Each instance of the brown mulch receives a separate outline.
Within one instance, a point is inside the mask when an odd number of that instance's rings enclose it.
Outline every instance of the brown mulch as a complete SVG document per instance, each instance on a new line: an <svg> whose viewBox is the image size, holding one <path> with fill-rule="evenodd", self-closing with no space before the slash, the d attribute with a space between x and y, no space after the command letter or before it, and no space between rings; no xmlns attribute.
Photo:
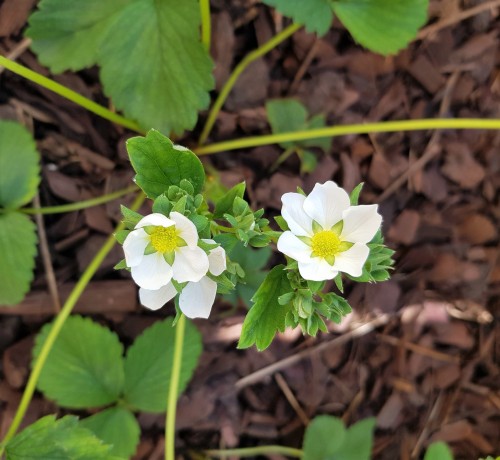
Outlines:
<svg viewBox="0 0 500 460"><path fill-rule="evenodd" d="M178 418L179 449L283 444L300 447L305 424L317 414L335 414L349 424L367 416L377 416L375 459L419 458L430 441L449 441L458 460L500 453L500 257L500 132L446 131L335 138L329 155L318 153L318 169L300 178L298 159L291 157L274 174L268 171L281 152L277 145L221 154L203 160L217 167L226 186L246 179L253 207L265 207L271 215L279 213L281 195L299 185L309 192L315 183L333 179L349 190L364 180L363 202L380 204L388 244L397 251L393 280L377 285L347 285L347 295L355 312L340 326L332 327L332 334L310 339L292 330L279 337L266 352L235 350L245 312L244 306L227 319L227 305L218 303L209 321L197 321L205 346L198 370L180 403ZM302 32L259 61L239 80L216 124L212 141L270 132L264 108L265 99L290 96L299 98L312 113L325 112L329 125L438 116L500 118L499 23L492 9L421 38L397 56L384 58L358 48L338 23L321 40ZM42 157L41 205L47 206L82 200L129 186L132 174L124 147L128 132L5 70L0 77L0 118L18 120L34 131ZM0 348L3 354L0 396L2 403L0 430L6 432L28 374L29 357L33 336L55 311L40 258L31 292L17 309L0 308ZM52 265L62 301L120 217L118 204L128 198L97 208L44 218ZM213 0L213 54L216 60L216 82L219 90L236 61L284 27L284 20L253 0ZM151 315L137 304L134 286L125 273L111 269L121 256L119 247L112 251L74 310L107 322L127 342L157 319L173 312L171 306ZM23 46L21 34L35 0L5 0L0 3L0 52L20 54L17 61L44 75L50 75ZM144 434L135 459L162 459L164 416L138 415ZM95 68L52 78L105 105ZM431 21L452 17L482 1L432 0ZM38 395L32 403L25 424L56 409ZM278 363L278 368L241 380L263 367ZM183 141L194 146L204 115L195 132Z"/></svg>

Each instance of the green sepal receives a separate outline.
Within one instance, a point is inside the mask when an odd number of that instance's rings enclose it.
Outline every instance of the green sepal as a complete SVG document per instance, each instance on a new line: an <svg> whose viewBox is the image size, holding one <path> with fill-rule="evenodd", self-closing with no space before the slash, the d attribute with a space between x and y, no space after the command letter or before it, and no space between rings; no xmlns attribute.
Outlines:
<svg viewBox="0 0 500 460"><path fill-rule="evenodd" d="M131 210L123 205L121 205L121 212L124 218L123 223L127 229L132 230L133 230L138 223L143 217L142 215L136 212Z"/></svg>
<svg viewBox="0 0 500 460"><path fill-rule="evenodd" d="M128 269L128 267L125 259L123 259L114 266L114 270L117 270Z"/></svg>
<svg viewBox="0 0 500 460"><path fill-rule="evenodd" d="M335 284L338 290L342 293L344 292L343 286L343 282L341 273L339 272L337 276L334 279Z"/></svg>
<svg viewBox="0 0 500 460"><path fill-rule="evenodd" d="M115 231L114 236L117 242L122 246L127 236L129 235L130 231L131 230L120 230L116 232Z"/></svg>
<svg viewBox="0 0 500 460"><path fill-rule="evenodd" d="M351 206L357 206L359 201L359 197L364 185L363 181L362 183L358 184L353 190L350 195L350 202Z"/></svg>
<svg viewBox="0 0 500 460"><path fill-rule="evenodd" d="M169 264L171 266L173 265L175 258L175 252L173 251L171 252L167 252L163 254L164 259L168 265Z"/></svg>

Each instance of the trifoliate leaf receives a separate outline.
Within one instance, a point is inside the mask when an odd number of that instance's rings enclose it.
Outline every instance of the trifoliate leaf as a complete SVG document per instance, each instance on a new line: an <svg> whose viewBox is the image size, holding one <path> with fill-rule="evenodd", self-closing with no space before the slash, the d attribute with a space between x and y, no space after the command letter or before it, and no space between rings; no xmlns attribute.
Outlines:
<svg viewBox="0 0 500 460"><path fill-rule="evenodd" d="M9 212L5 214L0 214L0 305L14 305L20 302L29 289L30 283L33 277L33 269L35 264L36 246L37 240L36 231L36 227L28 217L16 212Z"/></svg>
<svg viewBox="0 0 500 460"><path fill-rule="evenodd" d="M196 155L186 148L174 144L165 136L155 130L150 130L145 137L135 137L128 140L126 144L132 165L136 173L135 180L138 186L146 193L148 197L154 199L166 192L171 185L178 186L183 179L189 180L193 186L196 194L202 192L205 176L202 163Z"/></svg>
<svg viewBox="0 0 500 460"><path fill-rule="evenodd" d="M208 107L209 99L208 91L213 88L212 61L200 41L200 16L198 2L194 0L105 0L89 0L82 3L64 0L42 0L37 11L30 18L27 34L33 41L32 47L42 63L56 73L70 69L77 70L97 64L101 66L101 77L105 93L111 97L115 106L146 129L155 128L165 133L175 132L180 133L195 126L198 110Z"/></svg>
<svg viewBox="0 0 500 460"><path fill-rule="evenodd" d="M78 316L72 316L67 319L58 336L43 368L38 383L38 388L49 399L56 401L59 406L78 409L103 406L114 402L118 400L122 391L124 379L123 360L123 347L115 333L89 319ZM36 339L33 351L34 359L39 355L42 346L53 324L47 324L42 329Z"/></svg>
<svg viewBox="0 0 500 460"><path fill-rule="evenodd" d="M446 443L442 442L435 442L430 444L424 456L424 460L453 460L454 458L452 452Z"/></svg>
<svg viewBox="0 0 500 460"><path fill-rule="evenodd" d="M30 133L21 125L17 123L9 121L0 121L0 208L17 209L32 200L36 192L40 179L39 154L36 149L36 145Z"/></svg>
<svg viewBox="0 0 500 460"><path fill-rule="evenodd" d="M284 265L278 265L271 270L257 291L252 299L254 303L244 321L241 336L237 347L241 349L247 348L255 344L260 352L269 346L278 331L283 332L285 329L285 319L287 314L292 308L291 304L285 305L280 305L278 298L292 290Z"/></svg>
<svg viewBox="0 0 500 460"><path fill-rule="evenodd" d="M343 421L338 418L330 416L319 416L314 418L307 428L304 436L303 451L304 451L303 460L324 460L330 458L336 459L336 454L339 450L344 442L346 431Z"/></svg>
<svg viewBox="0 0 500 460"><path fill-rule="evenodd" d="M5 450L7 460L46 460L50 459L73 460L121 460L110 452L111 447L105 444L90 431L80 426L77 417L71 416L66 416L58 420L52 414L40 419L25 429L8 442Z"/></svg>
<svg viewBox="0 0 500 460"><path fill-rule="evenodd" d="M89 430L105 443L111 446L111 454L125 458L130 458L135 454L140 438L140 427L134 415L128 409L120 407L111 407L80 421L80 425Z"/></svg>
<svg viewBox="0 0 500 460"><path fill-rule="evenodd" d="M125 383L124 398L129 406L142 411L160 413L166 411L166 396L169 389L174 347L175 329L172 325L172 318L157 322L142 333L128 350L125 360ZM201 336L193 324L187 321L184 339L181 371L179 387L179 394L183 391L190 379L195 369L202 350Z"/></svg>

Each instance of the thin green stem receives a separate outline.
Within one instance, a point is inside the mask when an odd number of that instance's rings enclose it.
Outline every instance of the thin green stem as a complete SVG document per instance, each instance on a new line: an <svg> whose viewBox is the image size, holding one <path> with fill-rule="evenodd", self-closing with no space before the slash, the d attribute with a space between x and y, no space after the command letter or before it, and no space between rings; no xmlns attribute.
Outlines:
<svg viewBox="0 0 500 460"><path fill-rule="evenodd" d="M277 445L270 445L268 446L260 446L248 448L244 448L213 450L205 450L204 453L209 456L214 456L223 458L231 456L242 457L247 457L259 455L267 455L278 454L290 457L301 458L303 455L303 450Z"/></svg>
<svg viewBox="0 0 500 460"><path fill-rule="evenodd" d="M425 130L449 129L500 130L500 119L426 119L382 122L328 127L318 129L249 137L221 142L194 148L194 152L199 155L205 155L240 149L285 142L294 142L319 138L343 136L343 135Z"/></svg>
<svg viewBox="0 0 500 460"><path fill-rule="evenodd" d="M87 98L44 76L3 56L0 55L0 65L13 72L47 89L104 118L134 131L141 133L144 132L136 122L119 115Z"/></svg>
<svg viewBox="0 0 500 460"><path fill-rule="evenodd" d="M0 446L0 455L1 457L7 443L15 435L32 399L40 374L50 352L66 320L69 316L78 300L91 279L115 244L115 240L114 235L110 235L104 244L92 260L73 289L55 320L35 362L19 405L12 422ZM145 198L145 194L141 193L132 204L131 209L135 210L139 209ZM124 227L122 223L117 226L116 231L121 231Z"/></svg>
<svg viewBox="0 0 500 460"><path fill-rule="evenodd" d="M201 25L201 40L207 51L210 52L211 36L211 27L210 4L210 0L200 0Z"/></svg>
<svg viewBox="0 0 500 460"><path fill-rule="evenodd" d="M182 313L176 325L175 334L174 351L169 389L168 393L166 419L165 430L165 460L175 460L175 428L176 412L179 389L179 384L181 369L186 321L186 317Z"/></svg>
<svg viewBox="0 0 500 460"><path fill-rule="evenodd" d="M227 81L221 90L208 116L199 140L199 145L203 145L206 141L215 123L217 117L228 96L237 80L243 71L253 62L273 49L302 27L300 24L292 24L258 48L247 55L235 68Z"/></svg>
<svg viewBox="0 0 500 460"><path fill-rule="evenodd" d="M107 203L128 194L136 192L140 189L135 185L123 189L94 198L82 201L56 206L36 208L23 208L18 210L19 212L30 215L39 214L58 214L80 210ZM2 211L0 208L0 214Z"/></svg>
<svg viewBox="0 0 500 460"><path fill-rule="evenodd" d="M292 146L287 149L281 153L277 160L274 162L270 169L271 172L275 171L279 166L281 164L289 158L292 154L296 152L297 148L298 147Z"/></svg>

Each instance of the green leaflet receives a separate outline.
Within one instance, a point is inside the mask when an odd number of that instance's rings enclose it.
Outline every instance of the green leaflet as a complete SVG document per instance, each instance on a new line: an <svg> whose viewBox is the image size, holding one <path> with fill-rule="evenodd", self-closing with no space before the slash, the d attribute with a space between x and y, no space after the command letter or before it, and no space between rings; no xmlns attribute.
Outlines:
<svg viewBox="0 0 500 460"><path fill-rule="evenodd" d="M454 458L452 452L446 443L442 442L435 442L430 444L425 453L424 460L453 460Z"/></svg>

